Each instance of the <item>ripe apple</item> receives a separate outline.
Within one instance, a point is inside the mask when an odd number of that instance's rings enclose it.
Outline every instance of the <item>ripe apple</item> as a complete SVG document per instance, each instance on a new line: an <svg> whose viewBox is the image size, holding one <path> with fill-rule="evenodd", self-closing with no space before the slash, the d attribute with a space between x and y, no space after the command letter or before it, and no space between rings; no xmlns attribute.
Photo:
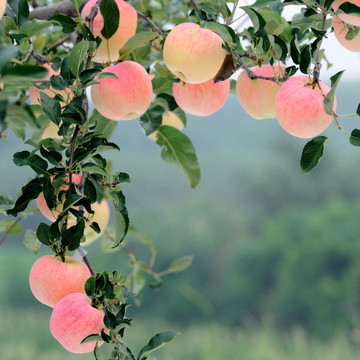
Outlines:
<svg viewBox="0 0 360 360"><path fill-rule="evenodd" d="M172 112L167 112L169 113L163 115L162 120L162 124L160 125L165 125L172 126L178 129L178 130L182 130L184 126L184 123ZM156 141L157 137L157 130L148 135L148 139L149 138L153 140Z"/></svg>
<svg viewBox="0 0 360 360"><path fill-rule="evenodd" d="M310 81L308 76L304 75L299 75L291 78L283 84L278 92L275 102L276 115L279 123L287 132L294 136L302 138L310 138L318 135L328 127L332 120L332 116L325 113L323 104L324 96L331 90L328 86L320 82L321 90ZM334 111L336 108L336 99L334 105Z"/></svg>
<svg viewBox="0 0 360 360"><path fill-rule="evenodd" d="M173 95L179 107L189 114L199 116L208 116L219 110L224 104L228 96L230 89L230 83L229 79L216 83L211 79L207 81L199 84L194 84L179 82L173 84Z"/></svg>
<svg viewBox="0 0 360 360"><path fill-rule="evenodd" d="M84 286L86 281L91 275L89 270L85 264L67 256L65 258L65 262L62 262L61 257L46 255L39 258L32 266L29 277L30 288L35 298L42 303L48 306L53 307L65 296L72 293L85 293Z"/></svg>
<svg viewBox="0 0 360 360"><path fill-rule="evenodd" d="M5 12L7 4L7 0L0 0L0 20L1 20Z"/></svg>
<svg viewBox="0 0 360 360"><path fill-rule="evenodd" d="M46 94L51 97L53 97L57 94L61 96L64 100L64 101L63 105L69 102L69 101L73 95L70 89L60 90L54 90L50 85L49 89L40 90L35 87L30 87L29 89L30 95L30 99L32 104L39 104L40 102L40 91ZM51 76L54 75L59 75L60 73L60 69L56 71L55 71L51 68L51 64L43 64L45 65L41 65L46 68L49 72L48 76L42 79L42 80L47 81L49 81Z"/></svg>
<svg viewBox="0 0 360 360"><path fill-rule="evenodd" d="M236 84L236 92L238 100L246 112L252 117L256 119L275 118L275 100L277 93L281 86L275 82L261 79L251 80L245 70L243 70L238 77ZM265 66L250 69L257 75L266 77L283 76L284 72L285 66L271 65L263 65Z"/></svg>
<svg viewBox="0 0 360 360"><path fill-rule="evenodd" d="M360 26L360 16L347 14L346 14L343 13L338 15L340 19L349 24L357 26ZM338 10L339 6L346 2L349 2L359 7L360 7L360 0L336 0L331 4L332 8L336 11Z"/></svg>
<svg viewBox="0 0 360 360"><path fill-rule="evenodd" d="M346 37L347 34L349 29L348 28L340 18L336 16L334 16L332 21L332 25L334 29L334 33L336 38L341 45L350 51L355 52L360 52L360 33L359 33L351 40L347 40Z"/></svg>
<svg viewBox="0 0 360 360"><path fill-rule="evenodd" d="M164 61L169 70L176 76L187 83L196 84L205 82L211 79L216 75L222 64L226 56L226 52L222 47L223 41L220 36L211 30L200 28L197 24L186 22L178 25L170 31L164 43L163 52Z"/></svg>
<svg viewBox="0 0 360 360"><path fill-rule="evenodd" d="M97 341L92 341L81 344L81 341L85 339L88 336L94 334L101 334L101 330L106 328L103 321L104 315L103 311L100 310L91 306L90 299L85 295L81 293L73 293L66 296L58 302L52 312L50 320L50 331L55 338L64 348L73 353L85 353L93 351ZM98 342L99 347L103 342Z"/></svg>
<svg viewBox="0 0 360 360"><path fill-rule="evenodd" d="M128 3L122 0L115 0L119 10L120 16L118 28L114 35L107 40L101 35L101 31L104 25L103 18L99 10L93 22L93 33L95 37L99 36L103 40L96 52L93 61L100 62L116 61L119 57L119 51L130 38L135 35L137 26L137 14L135 9ZM81 15L82 21L85 22L85 18L89 15L92 8L96 2L96 0L89 0L82 10Z"/></svg>
<svg viewBox="0 0 360 360"><path fill-rule="evenodd" d="M132 61L126 61L108 67L102 70L102 72L109 72L115 74L119 79L109 78L98 79L99 84L91 86L91 97L95 107L99 113L108 118L114 121L135 119L145 113L151 103L153 94L151 81L149 75L143 67L137 63Z"/></svg>

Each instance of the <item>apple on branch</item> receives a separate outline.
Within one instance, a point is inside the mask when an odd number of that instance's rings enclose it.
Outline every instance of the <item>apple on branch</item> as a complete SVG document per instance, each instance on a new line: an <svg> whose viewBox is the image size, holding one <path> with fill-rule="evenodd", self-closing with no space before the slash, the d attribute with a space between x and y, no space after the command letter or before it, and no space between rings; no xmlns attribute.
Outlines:
<svg viewBox="0 0 360 360"><path fill-rule="evenodd" d="M320 88L311 81L307 75L299 75L291 78L284 83L280 88L276 97L275 106L277 120L284 130L294 136L302 138L311 138L316 136L323 132L330 124L332 120L332 116L325 113L323 102L325 96L331 89L320 81ZM334 104L334 112L336 108L336 98Z"/></svg>
<svg viewBox="0 0 360 360"><path fill-rule="evenodd" d="M347 34L350 29L352 26L345 23L338 17L334 16L332 20L332 25L334 29L334 33L337 40L340 44L348 50L354 52L360 52L360 33L358 33L350 40L346 39Z"/></svg>
<svg viewBox="0 0 360 360"><path fill-rule="evenodd" d="M197 84L205 82L211 79L216 75L224 61L227 52L222 48L223 42L220 36L210 30L201 28L197 24L186 22L178 25L170 31L164 43L163 54L165 64L172 73L186 83Z"/></svg>
<svg viewBox="0 0 360 360"><path fill-rule="evenodd" d="M61 258L57 256L46 255L39 258L33 265L30 272L29 279L30 288L35 298L42 303L48 306L53 307L65 296L72 293L85 293L84 286L86 281L91 275L87 266L83 263L78 261L71 257L65 256L65 261L63 262Z"/></svg>
<svg viewBox="0 0 360 360"><path fill-rule="evenodd" d="M358 15L354 15L342 13L337 16L343 21L349 24L357 26L360 26L360 16ZM334 10L337 11L338 9L343 3L348 2L360 7L360 0L335 0L331 5Z"/></svg>

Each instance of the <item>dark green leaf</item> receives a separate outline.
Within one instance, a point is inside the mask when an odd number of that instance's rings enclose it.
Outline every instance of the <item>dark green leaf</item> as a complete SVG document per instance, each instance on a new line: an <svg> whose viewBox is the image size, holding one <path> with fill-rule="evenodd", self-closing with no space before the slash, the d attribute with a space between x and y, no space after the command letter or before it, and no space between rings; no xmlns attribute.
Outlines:
<svg viewBox="0 0 360 360"><path fill-rule="evenodd" d="M27 21L21 26L20 31L21 33L25 34L29 37L33 36L40 31L51 26L51 24L49 21L36 19L31 19L33 20Z"/></svg>
<svg viewBox="0 0 360 360"><path fill-rule="evenodd" d="M162 123L162 117L165 111L165 110L162 106L158 105L154 106L151 106L140 118L140 124L144 130L146 135L148 135L157 130L158 130Z"/></svg>
<svg viewBox="0 0 360 360"><path fill-rule="evenodd" d="M24 77L32 79L42 79L47 76L48 72L48 71L45 67L37 65L15 65L17 66L12 66L7 68L3 71L3 75L6 76L11 76Z"/></svg>
<svg viewBox="0 0 360 360"><path fill-rule="evenodd" d="M336 14L340 14L344 13L347 14L360 15L360 7L351 2L343 2L339 7L336 13Z"/></svg>
<svg viewBox="0 0 360 360"><path fill-rule="evenodd" d="M82 63L85 59L87 55L89 47L89 42L84 40L75 45L72 49L69 56L69 67L72 73L75 77L78 77L80 67Z"/></svg>
<svg viewBox="0 0 360 360"><path fill-rule="evenodd" d="M77 24L78 23L71 18L71 17L61 14L57 14L55 15L50 17L49 20L52 21L59 23L62 27L63 28L63 32L66 34L72 33L74 31Z"/></svg>
<svg viewBox="0 0 360 360"><path fill-rule="evenodd" d="M85 224L85 220L83 219L78 219L77 224L65 230L62 234L62 243L69 251L73 251L77 249L79 247L81 238L84 234Z"/></svg>
<svg viewBox="0 0 360 360"><path fill-rule="evenodd" d="M351 135L349 139L350 143L354 146L360 146L360 130L358 129L354 129L351 133Z"/></svg>
<svg viewBox="0 0 360 360"><path fill-rule="evenodd" d="M52 122L53 122L57 125L59 125L60 121L61 109L60 103L56 99L52 98L43 92L40 92L41 102L42 107L44 112Z"/></svg>
<svg viewBox="0 0 360 360"><path fill-rule="evenodd" d="M42 145L40 148L40 152L42 156L46 159L52 164L56 166L61 162L62 158L62 156L60 152L53 150L47 151Z"/></svg>
<svg viewBox="0 0 360 360"><path fill-rule="evenodd" d="M56 205L56 198L53 186L52 185L50 178L45 178L44 182L43 183L43 194L47 205L50 210L54 209Z"/></svg>
<svg viewBox="0 0 360 360"><path fill-rule="evenodd" d="M319 161L323 155L324 149L324 144L327 139L327 137L323 136L317 136L306 144L303 150L300 163L302 171L306 173L310 171L314 168L315 168Z"/></svg>
<svg viewBox="0 0 360 360"><path fill-rule="evenodd" d="M29 14L29 8L28 4L26 0L8 0L7 2L10 8L7 14L13 18L16 23L17 24L21 24L25 22L28 18Z"/></svg>
<svg viewBox="0 0 360 360"><path fill-rule="evenodd" d="M91 275L93 276L89 277L85 283L85 291L88 296L91 297L95 294L96 276L97 275Z"/></svg>
<svg viewBox="0 0 360 360"><path fill-rule="evenodd" d="M162 125L158 130L157 142L163 149L161 155L163 160L180 168L187 176L190 182L191 187L195 187L200 182L200 169L196 155L194 146L193 145L188 137L176 128L169 126Z"/></svg>
<svg viewBox="0 0 360 360"><path fill-rule="evenodd" d="M300 69L302 73L307 74L308 74L308 71L311 64L311 50L309 45L307 45L301 50L300 57Z"/></svg>
<svg viewBox="0 0 360 360"><path fill-rule="evenodd" d="M106 39L108 39L114 35L117 30L119 25L120 15L118 6L115 0L102 0L99 7L101 14L103 18L103 28L101 31L102 36Z"/></svg>
<svg viewBox="0 0 360 360"><path fill-rule="evenodd" d="M50 243L50 238L49 234L50 226L44 223L40 223L37 229L36 234L37 237L40 242L48 246Z"/></svg>
<svg viewBox="0 0 360 360"><path fill-rule="evenodd" d="M113 200L115 211L115 219L116 225L115 238L114 243L112 247L114 248L118 246L124 239L128 231L129 225L129 218L127 209L125 205L126 200L124 195L123 195L122 191L113 190L110 194Z"/></svg>
<svg viewBox="0 0 360 360"><path fill-rule="evenodd" d="M73 206L80 200L85 196L83 195L75 194L71 194L66 200L64 204L62 214L63 214Z"/></svg>
<svg viewBox="0 0 360 360"><path fill-rule="evenodd" d="M89 198L92 203L94 203L97 199L97 193L96 188L92 182L88 177L86 177L84 185L84 195L88 198Z"/></svg>

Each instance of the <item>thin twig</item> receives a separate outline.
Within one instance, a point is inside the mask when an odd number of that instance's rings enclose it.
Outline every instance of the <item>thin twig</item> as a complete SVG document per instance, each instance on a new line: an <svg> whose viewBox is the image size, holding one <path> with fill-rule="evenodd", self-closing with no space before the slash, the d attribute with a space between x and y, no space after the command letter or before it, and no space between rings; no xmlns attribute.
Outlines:
<svg viewBox="0 0 360 360"><path fill-rule="evenodd" d="M316 57L314 70L313 73L313 83L317 85L321 90L320 85L320 80L319 82L320 76L321 62L320 53L320 49L318 49ZM321 30L324 31L325 27L326 19L327 15L325 11L323 9L322 15L323 13Z"/></svg>
<svg viewBox="0 0 360 360"><path fill-rule="evenodd" d="M13 223L6 231L3 235L0 240L0 247L4 241L9 234L11 232L21 219L21 216L18 216Z"/></svg>
<svg viewBox="0 0 360 360"><path fill-rule="evenodd" d="M137 10L137 15L141 18L145 20L147 23L155 29L155 31L162 35L165 39L166 37L166 35L163 30L154 23L149 17L151 15L147 15L142 13L138 11Z"/></svg>
<svg viewBox="0 0 360 360"><path fill-rule="evenodd" d="M201 9L200 8L197 4L195 0L190 0L190 2L193 6L196 11L200 11Z"/></svg>
<svg viewBox="0 0 360 360"><path fill-rule="evenodd" d="M47 48L48 53L49 52L54 49L61 45L67 41L71 39L71 34L69 34L65 36Z"/></svg>
<svg viewBox="0 0 360 360"><path fill-rule="evenodd" d="M34 49L33 48L33 44L31 40L29 40L29 49L25 57L25 58L20 62L24 64L25 63L28 61L32 54Z"/></svg>

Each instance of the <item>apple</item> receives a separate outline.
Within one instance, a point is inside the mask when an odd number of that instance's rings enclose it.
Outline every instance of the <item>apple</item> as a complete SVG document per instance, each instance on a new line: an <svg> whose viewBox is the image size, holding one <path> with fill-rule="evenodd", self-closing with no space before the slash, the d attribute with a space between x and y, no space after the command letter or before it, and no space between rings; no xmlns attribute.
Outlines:
<svg viewBox="0 0 360 360"><path fill-rule="evenodd" d="M73 95L70 89L60 90L54 90L50 85L49 89L40 90L35 87L30 87L29 89L30 95L30 99L32 104L39 104L40 102L40 91L46 94L51 97L54 97L56 94L61 95L65 102L61 104L63 105L67 104ZM56 75L60 75L60 70L59 68L56 72L51 68L51 64L43 64L45 65L41 65L46 68L49 72L48 76L47 76L41 80L48 81L49 81L51 76Z"/></svg>
<svg viewBox="0 0 360 360"><path fill-rule="evenodd" d="M173 83L173 94L178 106L188 114L199 116L208 116L216 112L223 106L228 96L230 89L230 83L229 79L216 83L211 79L207 81L199 84L192 84L180 82Z"/></svg>
<svg viewBox="0 0 360 360"><path fill-rule="evenodd" d="M52 312L50 320L50 330L55 339L67 350L73 353L87 353L93 351L97 341L92 341L81 344L81 341L91 334L101 334L102 329L106 329L103 321L104 315L103 311L100 310L91 306L90 299L85 295L81 293L73 293L66 296L59 301ZM98 342L99 347L103 342Z"/></svg>
<svg viewBox="0 0 360 360"><path fill-rule="evenodd" d="M354 52L360 52L360 33L359 33L351 40L347 40L346 37L347 34L349 29L345 24L339 17L335 16L334 16L332 21L332 25L334 29L334 33L336 38L340 44L348 50Z"/></svg>
<svg viewBox="0 0 360 360"><path fill-rule="evenodd" d="M93 26L93 33L95 37L99 36L103 40L96 52L93 61L100 62L115 62L119 57L119 51L130 38L135 35L137 26L137 14L135 9L128 3L122 0L115 0L119 10L120 16L118 28L114 35L107 40L100 34L104 26L103 18L99 10L94 19ZM89 15L92 8L95 4L97 0L89 0L82 10L81 15L82 21L85 22L85 18Z"/></svg>
<svg viewBox="0 0 360 360"><path fill-rule="evenodd" d="M342 13L343 14L338 14L338 17L343 21L349 24L357 26L360 26L360 16L358 15L353 15ZM360 0L336 0L331 4L332 8L336 11L338 10L339 6L346 2L348 2L360 7Z"/></svg>
<svg viewBox="0 0 360 360"><path fill-rule="evenodd" d="M328 127L332 120L332 116L325 113L323 104L324 96L331 90L328 86L320 82L321 90L311 82L308 76L304 75L299 75L291 78L284 83L280 88L276 97L275 104L276 115L279 123L283 128L287 132L294 136L302 138L310 138L318 135ZM336 98L334 104L334 112L336 108Z"/></svg>
<svg viewBox="0 0 360 360"><path fill-rule="evenodd" d="M48 306L53 307L65 296L72 293L85 293L84 286L86 281L91 275L90 271L84 263L78 261L71 257L65 256L65 262L62 261L60 257L46 255L39 258L33 265L30 272L29 279L30 288L35 298L42 303Z"/></svg>
<svg viewBox="0 0 360 360"><path fill-rule="evenodd" d="M115 74L118 78L108 78L98 79L99 84L91 86L91 96L94 106L100 114L112 120L127 120L134 119L145 113L151 103L153 94L151 80L149 75L143 67L137 63L132 61L126 61L108 67L102 70L102 72L109 72Z"/></svg>
<svg viewBox="0 0 360 360"><path fill-rule="evenodd" d="M236 84L236 94L239 101L244 110L252 117L256 119L275 118L275 99L280 86L278 83L269 80L257 79L253 80L249 78L247 73L244 69L238 76ZM283 76L284 72L285 66L272 65L266 65L250 69L257 75L266 77Z"/></svg>
<svg viewBox="0 0 360 360"><path fill-rule="evenodd" d="M178 130L182 130L184 126L184 123L172 112L167 112L169 113L163 115L162 120L162 124L160 125L165 125L172 126L178 129ZM148 138L151 138L149 139L156 141L157 137L157 130L148 135Z"/></svg>
<svg viewBox="0 0 360 360"><path fill-rule="evenodd" d="M7 0L0 0L0 20L1 20L6 10L7 4Z"/></svg>
<svg viewBox="0 0 360 360"><path fill-rule="evenodd" d="M163 55L164 61L169 70L176 76L187 83L196 84L205 82L213 78L217 73L225 59L226 52L222 47L223 41L220 36L211 30L200 28L200 26L194 23L185 22L174 27L168 35L165 41L163 49Z"/></svg>
<svg viewBox="0 0 360 360"><path fill-rule="evenodd" d="M49 138L57 139L61 139L62 137L58 135L59 128L56 124L51 121L50 120L47 126L44 130L41 136L42 139Z"/></svg>

